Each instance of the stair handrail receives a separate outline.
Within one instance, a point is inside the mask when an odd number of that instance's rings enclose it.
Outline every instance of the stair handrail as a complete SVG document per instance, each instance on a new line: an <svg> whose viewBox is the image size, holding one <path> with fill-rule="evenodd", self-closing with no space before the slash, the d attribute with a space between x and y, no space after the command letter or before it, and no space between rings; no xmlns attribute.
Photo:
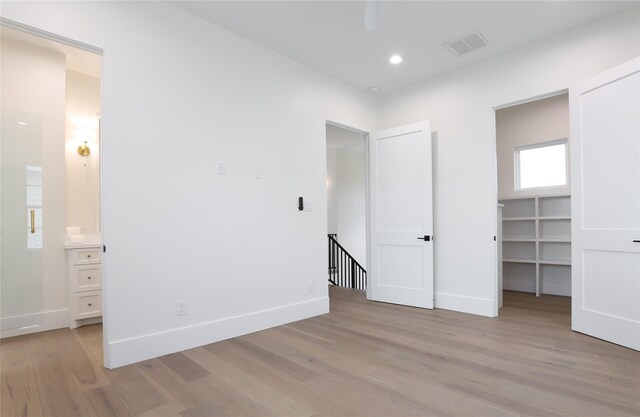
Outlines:
<svg viewBox="0 0 640 417"><path fill-rule="evenodd" d="M329 252L329 266L328 270L329 274L329 282L333 285L362 290L366 290L366 269L338 242L336 234L328 234Z"/></svg>
<svg viewBox="0 0 640 417"><path fill-rule="evenodd" d="M328 237L343 251L344 251L347 256L361 269L366 272L366 269L360 265L358 261L336 240L332 235L333 234L329 234Z"/></svg>

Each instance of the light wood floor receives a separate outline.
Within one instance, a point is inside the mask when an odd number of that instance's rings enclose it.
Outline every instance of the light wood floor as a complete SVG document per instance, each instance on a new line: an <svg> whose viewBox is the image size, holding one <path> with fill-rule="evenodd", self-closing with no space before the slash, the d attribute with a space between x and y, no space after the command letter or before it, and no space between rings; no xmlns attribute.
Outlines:
<svg viewBox="0 0 640 417"><path fill-rule="evenodd" d="M182 416L513 416L518 415L537 416L560 415L582 416L640 416L640 353L570 331L569 299L548 296L540 299L521 293L507 293L498 320L441 310L430 311L365 301L361 292L333 287L331 291L331 314L112 370L102 369L101 327L97 325L5 339L1 342L2 416Z"/></svg>

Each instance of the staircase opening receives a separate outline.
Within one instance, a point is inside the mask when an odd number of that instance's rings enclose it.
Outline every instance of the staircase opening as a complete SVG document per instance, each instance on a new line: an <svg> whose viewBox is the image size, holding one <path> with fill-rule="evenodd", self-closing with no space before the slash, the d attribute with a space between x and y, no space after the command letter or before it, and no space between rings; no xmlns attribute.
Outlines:
<svg viewBox="0 0 640 417"><path fill-rule="evenodd" d="M367 260L366 227L366 176L365 133L328 123L326 127L327 183L328 257L328 278L329 284L362 290L366 290L366 264Z"/></svg>

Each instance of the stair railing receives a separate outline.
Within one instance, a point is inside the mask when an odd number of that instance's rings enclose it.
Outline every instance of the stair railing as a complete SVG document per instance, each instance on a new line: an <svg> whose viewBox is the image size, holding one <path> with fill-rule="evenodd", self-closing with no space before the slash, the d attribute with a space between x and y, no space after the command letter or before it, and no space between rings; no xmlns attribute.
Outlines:
<svg viewBox="0 0 640 417"><path fill-rule="evenodd" d="M350 288L362 290L366 290L366 271L353 257L337 240L337 235L333 234L328 234L328 250L329 254L328 259L328 264L329 282L335 285Z"/></svg>

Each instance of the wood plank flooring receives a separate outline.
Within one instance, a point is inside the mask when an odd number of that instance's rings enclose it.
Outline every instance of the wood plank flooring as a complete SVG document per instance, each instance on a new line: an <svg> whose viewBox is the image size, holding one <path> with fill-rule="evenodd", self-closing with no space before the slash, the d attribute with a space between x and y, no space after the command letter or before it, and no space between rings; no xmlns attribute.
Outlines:
<svg viewBox="0 0 640 417"><path fill-rule="evenodd" d="M493 319L442 310L431 311L365 301L362 292L332 286L330 314L112 370L102 368L101 325L86 326L73 330L65 329L1 340L1 416L103 416L188 417L219 416L549 416L640 416L640 353L570 331L570 302L567 298L507 292L499 318Z"/></svg>

